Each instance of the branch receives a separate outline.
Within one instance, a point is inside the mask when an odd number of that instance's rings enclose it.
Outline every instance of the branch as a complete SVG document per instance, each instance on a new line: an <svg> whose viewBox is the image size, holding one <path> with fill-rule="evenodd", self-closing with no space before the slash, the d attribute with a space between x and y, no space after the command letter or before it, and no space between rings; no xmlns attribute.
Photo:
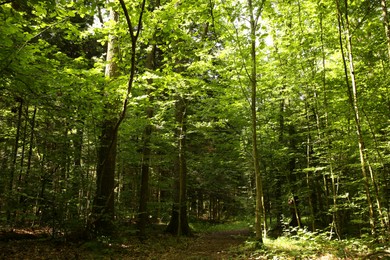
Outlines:
<svg viewBox="0 0 390 260"><path fill-rule="evenodd" d="M6 70L8 66L12 63L13 59L12 56L15 55L16 55L26 47L28 43L32 41L34 39L39 36L46 31L50 29L54 26L67 20L68 20L67 16L66 18L50 25L45 28L24 42L15 52L11 52L5 59L1 60L1 62L5 61L5 66L2 68L0 68L0 74L2 74L4 70ZM9 59L8 61L7 63L7 59ZM0 5L2 4L1 2Z"/></svg>
<svg viewBox="0 0 390 260"><path fill-rule="evenodd" d="M12 0L7 0L9 1L0 2L0 5L3 5L8 3L12 3L14 1Z"/></svg>
<svg viewBox="0 0 390 260"><path fill-rule="evenodd" d="M128 13L127 8L123 0L119 0L123 11L127 22L129 31L132 39L133 41L134 33L134 32L131 20Z"/></svg>
<svg viewBox="0 0 390 260"><path fill-rule="evenodd" d="M123 11L125 16L128 27L132 41L133 45L137 41L139 34L141 30L142 24L142 19L145 8L146 0L143 0L141 6L141 11L139 17L137 26L137 30L135 34L134 35L134 31L133 27L126 5L125 6L124 0L119 0Z"/></svg>
<svg viewBox="0 0 390 260"><path fill-rule="evenodd" d="M114 127L113 131L117 132L119 128L126 115L129 98L132 88L135 76L136 60L136 46L138 37L141 29L143 13L144 13L146 0L142 1L141 11L138 22L138 27L135 35L133 30L132 24L127 8L123 0L119 0L125 16L130 34L131 38L131 64L130 73L127 85L127 90L125 100L123 101L122 110L120 113L117 123ZM114 143L114 138L108 148L111 149Z"/></svg>
<svg viewBox="0 0 390 260"><path fill-rule="evenodd" d="M142 24L142 19L145 8L146 0L143 0L142 2L141 11L138 22L137 31L135 37L137 39L141 30Z"/></svg>
<svg viewBox="0 0 390 260"><path fill-rule="evenodd" d="M257 11L255 18L255 29L257 29L258 22L260 17L263 10L264 5L266 0L262 0L260 6Z"/></svg>

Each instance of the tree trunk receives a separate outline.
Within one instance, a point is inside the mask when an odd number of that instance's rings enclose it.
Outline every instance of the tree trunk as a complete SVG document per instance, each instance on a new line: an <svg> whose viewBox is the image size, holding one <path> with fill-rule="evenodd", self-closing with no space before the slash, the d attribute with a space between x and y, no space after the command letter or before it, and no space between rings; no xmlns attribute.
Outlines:
<svg viewBox="0 0 390 260"><path fill-rule="evenodd" d="M384 26L385 27L385 31L387 42L387 48L389 63L390 61L390 27L388 15L387 4L387 0L381 0L382 13Z"/></svg>
<svg viewBox="0 0 390 260"><path fill-rule="evenodd" d="M357 135L361 168L368 207L369 214L369 218L371 229L371 233L375 235L375 220L374 207L372 202L369 182L369 178L367 174L366 168L365 149L359 114L359 108L357 90L357 84L356 84L352 44L352 36L350 32L349 20L348 15L348 0L344 0L345 16L344 20L345 22L345 28L347 51L349 63L349 72L351 79L351 84L349 84L348 69L346 63L346 59L344 53L342 41L342 27L341 23L343 14L341 10L340 4L339 0L336 1L338 12L338 18L339 36L340 46L342 54L345 75L348 91L350 104L352 108L354 115L355 126L357 131Z"/></svg>
<svg viewBox="0 0 390 260"><path fill-rule="evenodd" d="M150 121L152 118L154 113L152 105L146 108L146 112L147 120L149 121L145 127L143 135L142 161L141 164L141 181L140 192L139 211L138 234L141 238L145 236L145 230L149 215L147 206L149 199L149 171L150 167L151 143L150 141L152 133L152 126ZM156 44L152 44L152 50L148 53L145 65L147 69L153 71L157 68L155 67L156 61ZM153 99L152 94L153 86L153 79L148 79L147 81L150 86L147 91L147 94L149 98L149 103L152 103ZM153 9L159 6L159 0L157 0ZM155 36L154 34L152 41L155 42Z"/></svg>
<svg viewBox="0 0 390 260"><path fill-rule="evenodd" d="M25 213L26 209L25 208L26 204L25 202L27 198L25 194L26 194L26 190L27 184L26 176L23 172L25 158L26 142L27 137L28 119L29 109L27 105L26 108L26 116L25 123L23 129L22 152L21 150L20 168L19 170L18 185L17 183L18 189L18 195L20 196L18 201L20 209ZM20 221L24 222L24 220L25 214L22 214L22 220ZM15 220L19 219L18 218L16 211L15 214Z"/></svg>
<svg viewBox="0 0 390 260"><path fill-rule="evenodd" d="M177 143L178 153L175 159L174 166L175 177L174 190L174 203L172 209L172 215L169 223L167 227L166 232L179 236L184 235L190 235L191 233L188 222L187 207L186 182L187 175L186 158L186 112L186 103L183 97L178 97L178 100L176 102L176 114L175 116L178 126L176 129L175 134L177 139Z"/></svg>
<svg viewBox="0 0 390 260"><path fill-rule="evenodd" d="M92 228L94 232L108 234L112 232L112 222L114 218L114 187L116 159L116 153L117 135L118 129L116 128L117 120L114 114L112 104L108 101L107 101L104 108L104 119L102 123L102 131L99 140L99 146L97 167L96 174L96 190L92 212L93 210ZM115 59L119 52L117 38L111 35L109 39L107 50L107 55L106 59L108 63L106 66L105 75L108 79L117 77L119 73ZM117 12L112 9L110 11L110 20L114 22L118 22L119 16Z"/></svg>
<svg viewBox="0 0 390 260"><path fill-rule="evenodd" d="M277 236L282 233L283 229L282 222L283 212L282 208L283 210L282 204L283 206L282 191L282 173L278 170L276 176L275 175L276 181L275 200L276 217L275 236ZM284 112L285 114L285 100L286 99L282 98L279 105L280 107L278 118L279 128L278 142L283 145L284 145L285 141L284 139L285 125ZM284 89L284 86L280 94L282 95L282 93Z"/></svg>
<svg viewBox="0 0 390 260"><path fill-rule="evenodd" d="M377 181L374 181L374 185L376 196L377 203L378 207L378 212L381 218L381 221L382 225L387 232L390 232L389 214L386 210L382 211L381 200L380 201L381 196L380 187L377 183ZM375 150L379 159L380 164L383 169L383 173L387 172L388 171L388 167L385 163L383 156L379 148L379 146L377 138L370 120L366 113L363 111L364 114L366 118L367 123L369 127L370 132L374 141ZM384 173L381 179L385 181L385 189L389 191L389 187L390 183L386 182L386 177ZM370 165L369 167L370 173L372 177L370 178L375 179L375 176L371 167ZM385 198L385 201L389 199Z"/></svg>
<svg viewBox="0 0 390 260"><path fill-rule="evenodd" d="M330 236L332 236L333 227L335 232L339 239L341 238L340 235L337 207L337 186L336 177L333 170L332 156L330 146L331 148L331 141L329 135L324 135L326 143L326 148L327 160L329 163L329 169L331 181L333 206L332 213L331 231ZM323 19L323 12L321 11L319 17L320 32L322 60L322 89L323 97L324 111L325 129L328 130L331 123L330 122L328 110L327 86L326 73L326 56L324 42ZM328 199L330 192L328 188L328 181L325 173L323 176L324 187L325 193L325 200L327 208L329 209L329 201ZM319 120L317 124L319 138L322 139L321 134L321 129ZM322 10L320 7L319 10Z"/></svg>
<svg viewBox="0 0 390 260"><path fill-rule="evenodd" d="M16 132L14 145L12 153L12 160L11 164L9 177L8 192L8 198L7 200L8 202L6 214L7 220L8 222L11 221L11 209L15 207L14 203L16 203L14 191L14 178L16 167L17 156L18 152L20 135L21 127L21 121L23 105L23 99L19 98L18 99L19 105L17 111L17 119Z"/></svg>
<svg viewBox="0 0 390 260"><path fill-rule="evenodd" d="M96 233L111 233L111 228L114 215L114 190L115 186L114 182L115 178L116 154L117 137L119 128L126 115L129 100L136 72L136 47L142 24L142 19L145 8L145 4L146 0L142 1L141 9L135 32L126 5L123 0L119 0L121 6L127 23L131 39L131 67L127 84L127 89L126 96L122 104L122 109L118 118L113 111L118 107L107 101L104 108L104 118L101 137L100 135L100 144L98 156L96 193L94 199L93 212L92 227ZM117 37L110 35L107 50L107 63L105 74L108 79L117 77L120 73L115 59L119 52ZM110 10L110 20L116 23L120 19L118 14L112 7Z"/></svg>
<svg viewBox="0 0 390 260"><path fill-rule="evenodd" d="M152 126L148 124L144 129L143 140L142 158L141 167L141 181L139 202L138 217L139 217L138 224L138 237L145 237L145 230L148 220L148 215L149 217L148 211L147 204L149 200L149 177L150 159L151 151L150 144L150 140L152 132ZM151 118L153 114L152 108L148 108L147 115L148 118Z"/></svg>
<svg viewBox="0 0 390 260"><path fill-rule="evenodd" d="M309 208L310 210L311 229L314 233L315 229L315 218L313 202L312 196L314 183L313 179L314 171L308 170L307 170L306 173L306 182L308 193L307 197L308 197ZM307 100L305 100L305 111L307 127L306 140L306 165L307 169L311 168L311 154L312 148L311 135L310 133L311 131L309 111L309 105Z"/></svg>
<svg viewBox="0 0 390 260"><path fill-rule="evenodd" d="M288 125L289 142L289 146L290 152L293 156L289 159L288 166L289 167L288 172L288 180L292 195L292 197L289 201L288 203L290 207L290 210L292 214L292 220L290 223L291 226L294 226L301 227L300 214L297 201L298 200L297 191L298 190L297 185L297 180L296 176L294 172L296 168L296 161L295 154L297 149L296 130L293 124Z"/></svg>
<svg viewBox="0 0 390 260"><path fill-rule="evenodd" d="M252 0L248 0L249 13L250 19L250 31L251 53L251 72L250 76L251 92L251 117L252 125L251 123L252 133L252 156L254 169L256 188L256 196L255 219L255 223L256 239L262 243L262 239L265 233L263 235L263 227L266 228L265 221L265 210L263 188L262 178L260 168L260 164L259 162L260 158L257 146L257 92L257 69L256 46L256 31L257 27L258 15L255 20L255 18L253 5Z"/></svg>

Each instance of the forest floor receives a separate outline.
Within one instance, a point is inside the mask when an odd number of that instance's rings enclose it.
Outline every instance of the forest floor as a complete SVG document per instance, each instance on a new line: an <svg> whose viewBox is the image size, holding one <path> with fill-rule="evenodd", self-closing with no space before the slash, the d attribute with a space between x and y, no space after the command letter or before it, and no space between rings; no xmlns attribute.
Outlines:
<svg viewBox="0 0 390 260"><path fill-rule="evenodd" d="M361 245L354 248L347 245L338 246L320 243L294 240L283 238L266 242L262 248L256 248L254 240L251 243L251 230L242 229L200 232L191 237L174 237L157 231L146 240L141 242L134 234L123 235L119 238L113 239L102 237L97 241L71 242L60 239L53 239L42 233L25 230L15 230L11 232L0 232L0 259L103 259L136 259L177 260L186 259L190 260L239 259L319 259L323 260L342 259L390 259L390 253L388 246L384 253L380 254L373 253L367 250L362 251Z"/></svg>
<svg viewBox="0 0 390 260"><path fill-rule="evenodd" d="M159 234L151 237L143 242L132 236L120 241L101 238L101 241L95 241L72 243L61 240L50 239L39 232L38 234L25 230L15 230L11 232L0 234L0 259L174 259L235 259L239 256L237 256L234 249L244 243L250 234L249 229L242 229L238 230L222 231L200 233L190 237L176 238L169 235Z"/></svg>

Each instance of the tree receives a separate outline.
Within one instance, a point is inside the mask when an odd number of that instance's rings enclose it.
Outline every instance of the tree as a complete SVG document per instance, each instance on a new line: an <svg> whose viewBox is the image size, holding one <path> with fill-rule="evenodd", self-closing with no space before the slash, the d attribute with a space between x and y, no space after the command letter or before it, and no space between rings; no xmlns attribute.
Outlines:
<svg viewBox="0 0 390 260"><path fill-rule="evenodd" d="M109 233L117 226L136 220L139 238L148 237L147 223L169 221L167 230L175 235L191 234L188 221L197 220L219 222L235 217L255 216L256 237L261 241L268 229L270 235L280 236L284 228L322 229L330 237L360 236L368 232L385 241L389 226L389 110L390 104L388 87L389 47L387 1L381 1L270 1L252 0L124 1L104 3L100 1L82 1L60 2L34 0L0 3L0 111L0 171L0 190L4 195L0 200L1 226L51 226L53 237L67 235L76 230L90 228L94 235ZM104 18L111 9L111 20L104 23ZM99 20L104 26L98 29Z"/></svg>
<svg viewBox="0 0 390 260"><path fill-rule="evenodd" d="M186 146L187 124L187 109L186 100L182 97L179 96L175 104L175 117L177 126L175 132L177 152L174 163L174 167L175 179L173 188L174 194L174 201L172 209L171 219L166 229L166 232L179 236L184 235L190 235L191 233L188 223L187 206L187 171Z"/></svg>
<svg viewBox="0 0 390 260"><path fill-rule="evenodd" d="M251 90L251 109L252 131L252 152L256 185L256 222L255 226L256 232L256 238L260 241L262 241L262 237L265 236L265 232L263 235L263 230L261 226L263 225L264 230L266 229L265 220L265 212L264 199L262 178L260 168L260 160L258 152L257 141L258 137L257 136L257 73L256 42L257 38L256 33L260 16L265 1L262 1L255 15L252 0L248 0L248 8L250 20L250 27L251 57L251 72L250 76Z"/></svg>
<svg viewBox="0 0 390 260"><path fill-rule="evenodd" d="M112 222L114 218L114 198L115 178L116 156L117 137L118 133L116 128L117 120L115 113L116 104L113 105L108 99L105 103L102 125L101 127L102 131L99 139L100 143L99 147L96 174L96 190L93 205L93 209L94 219L90 221L93 226L94 232L110 233L112 230ZM113 82L120 74L117 62L119 51L118 40L116 36L110 35L107 47L107 63L105 73L108 82ZM119 14L111 6L109 20L116 24L119 20ZM107 96L107 94L103 92L103 96Z"/></svg>
<svg viewBox="0 0 390 260"><path fill-rule="evenodd" d="M151 137L153 129L151 122L148 122L144 129L144 132L142 137L143 141L142 148L141 176L141 181L139 205L139 222L138 224L139 234L141 237L145 237L145 231L146 225L148 221L149 216L147 207L149 194L149 174L151 155ZM153 72L157 67L157 44L152 42L156 41L156 33L153 33L153 36L151 40L151 49L147 55L146 59L145 68ZM149 98L150 103L153 101L153 79L150 78L146 80L149 86L146 93ZM148 121L152 120L153 114L153 107L150 105L146 107L146 114ZM151 8L152 10L158 8L160 4L158 0L157 0Z"/></svg>
<svg viewBox="0 0 390 260"><path fill-rule="evenodd" d="M126 95L123 101L121 112L117 117L111 112L113 108L109 107L109 115L105 116L105 120L103 124L100 147L97 170L97 186L94 203L94 211L95 215L91 221L95 232L111 232L111 223L114 217L114 197L115 179L116 153L117 137L119 128L126 115L127 108L134 80L136 69L136 49L138 37L142 26L142 18L145 7L145 0L141 4L141 9L136 30L135 32L124 1L121 0L120 3L125 16L131 41L131 48L130 71L127 86ZM107 59L110 61L106 69L106 75L110 77L116 76L117 70L117 64L111 60L117 52L116 47L115 37L112 37L108 45ZM111 8L110 13L111 20L115 22L118 18L118 14ZM110 105L109 101L106 105Z"/></svg>

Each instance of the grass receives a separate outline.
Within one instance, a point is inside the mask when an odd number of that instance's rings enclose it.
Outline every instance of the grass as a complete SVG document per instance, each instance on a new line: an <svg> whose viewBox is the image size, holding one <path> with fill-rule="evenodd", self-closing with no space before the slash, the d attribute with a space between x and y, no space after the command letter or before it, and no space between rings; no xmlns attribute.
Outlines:
<svg viewBox="0 0 390 260"><path fill-rule="evenodd" d="M148 240L140 241L134 234L134 227L122 227L115 238L101 236L94 240L78 244L72 243L57 243L51 240L43 241L39 240L11 241L0 245L0 258L37 259L43 256L54 259L72 258L93 259L187 259L204 259L199 257L207 256L208 253L217 252L223 247L223 243L228 243L225 239L230 236L222 237L222 245L212 233L219 232L251 229L251 221L244 220L216 224L198 221L190 224L194 232L200 234L193 237L177 237L163 234L164 226L150 226L148 232ZM288 232L276 239L264 239L264 243L259 245L253 236L247 238L241 236L240 245L234 244L234 247L224 253L224 259L320 259L324 260L345 259L390 259L390 249L389 245L381 243L369 236L341 240L329 239L329 234L325 232L312 232L300 229Z"/></svg>
<svg viewBox="0 0 390 260"><path fill-rule="evenodd" d="M236 254L240 256L239 259L325 259L329 260L336 259L389 259L390 255L390 249L388 245L377 243L369 237L357 238L351 238L343 240L330 240L327 233L310 232L303 230L299 230L297 234L278 237L277 239L265 239L261 248L258 247L255 240L249 240L237 250ZM372 255L378 256L381 258L367 258Z"/></svg>
<svg viewBox="0 0 390 260"><path fill-rule="evenodd" d="M195 232L198 233L209 233L214 232L229 231L233 230L250 229L251 225L250 221L244 220L235 220L237 221L232 221L223 223L219 223L215 224L209 222L203 221L199 221L191 223L190 224L191 229Z"/></svg>
<svg viewBox="0 0 390 260"><path fill-rule="evenodd" d="M249 237L246 242L234 248L230 249L225 259L318 259L326 260L347 259L389 259L390 255L390 249L388 245L380 243L368 236L359 238L350 238L342 240L333 239L329 239L329 234L325 232L312 232L305 230L295 230L294 232L286 234L275 239L266 238L261 247L253 237ZM191 253L191 244L201 242L199 238L189 237L182 237L179 239L173 236L164 235L157 231L155 236L151 236L147 241L143 242L138 241L135 237L129 237L124 241L106 241L92 242L84 244L81 249L85 250L87 256L117 256L117 258L126 259L130 256L142 259L190 259ZM209 246L207 238L209 233L248 229L252 228L249 221L243 220L216 224L212 224L208 222L195 222L190 224L195 233L202 233L206 236L201 236L200 239L206 239L205 246Z"/></svg>

